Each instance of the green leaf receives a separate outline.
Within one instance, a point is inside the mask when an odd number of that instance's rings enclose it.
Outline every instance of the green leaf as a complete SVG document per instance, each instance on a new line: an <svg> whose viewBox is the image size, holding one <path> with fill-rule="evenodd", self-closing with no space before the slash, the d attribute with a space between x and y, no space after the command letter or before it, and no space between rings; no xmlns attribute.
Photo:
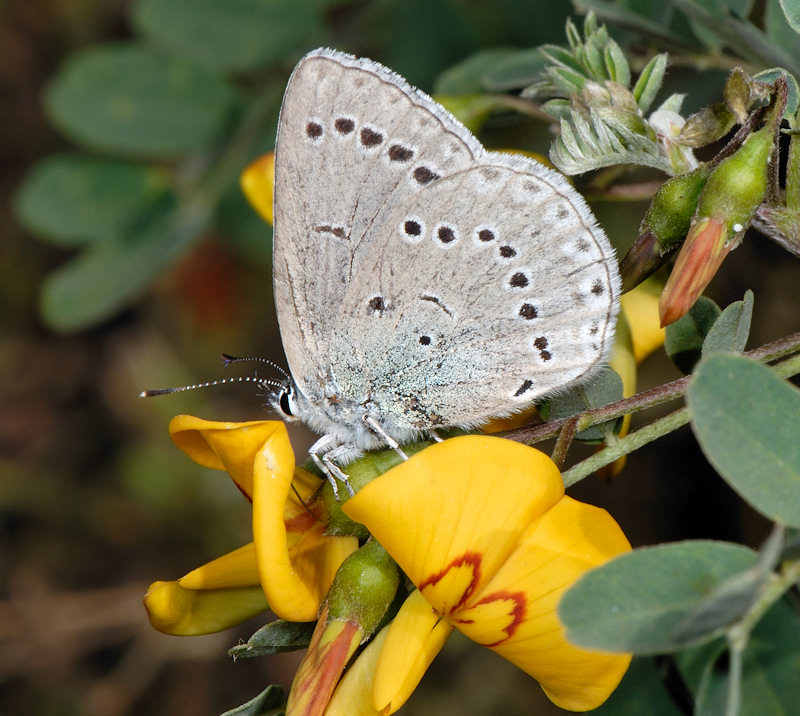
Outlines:
<svg viewBox="0 0 800 716"><path fill-rule="evenodd" d="M786 19L788 23L796 33L800 34L800 2L797 0L780 0L780 5L784 13Z"/></svg>
<svg viewBox="0 0 800 716"><path fill-rule="evenodd" d="M779 76L783 76L787 80L788 90L787 102L783 117L788 120L792 120L800 105L800 91L797 80L793 74L782 68L773 68L761 71L753 75L753 79L762 82L772 85ZM796 44L800 44L799 38Z"/></svg>
<svg viewBox="0 0 800 716"><path fill-rule="evenodd" d="M26 229L58 245L77 246L89 243L119 239L137 219L154 208L155 204L164 198L168 190L168 179L165 171L160 168L74 154L60 154L51 156L34 166L19 189L15 199L15 209L17 217Z"/></svg>
<svg viewBox="0 0 800 716"><path fill-rule="evenodd" d="M650 657L635 657L632 662L622 681L609 698L597 709L591 712L592 716L640 716L644 714L651 716L680 716L681 712L672 700L666 688L655 659Z"/></svg>
<svg viewBox="0 0 800 716"><path fill-rule="evenodd" d="M489 117L493 109L497 107L498 103L495 97L484 94L452 95L445 95L437 94L433 98L450 112L472 132L477 133Z"/></svg>
<svg viewBox="0 0 800 716"><path fill-rule="evenodd" d="M798 674L800 670L800 615L788 600L784 599L777 602L758 623L752 632L743 656L743 673L740 716L791 716L796 713ZM725 661L719 658L725 649L724 642L718 641L697 649L692 649L677 655L676 662L687 684L697 694L698 714L722 714L726 703L728 675Z"/></svg>
<svg viewBox="0 0 800 716"><path fill-rule="evenodd" d="M214 74L186 61L133 44L90 48L71 56L60 69L45 91L45 107L52 122L72 140L98 150L130 156L161 157L177 157L190 151L206 148L218 140L236 105L237 93Z"/></svg>
<svg viewBox="0 0 800 716"><path fill-rule="evenodd" d="M727 649L727 639L721 638L675 653L672 657L686 685L692 694L696 694L704 687L704 683L708 678L708 672Z"/></svg>
<svg viewBox="0 0 800 716"><path fill-rule="evenodd" d="M665 334L665 351L676 366L685 374L691 373L695 365L700 358L705 337L721 313L716 303L702 295L695 303L686 315L677 321L667 326Z"/></svg>
<svg viewBox="0 0 800 716"><path fill-rule="evenodd" d="M548 420L556 420L572 416L589 409L615 402L623 398L622 379L613 369L606 367L598 372L590 382L572 388L568 391L551 399L543 410ZM604 442L606 430L610 426L615 428L617 423L621 423L621 419L591 426L577 434L575 438L589 442Z"/></svg>
<svg viewBox="0 0 800 716"><path fill-rule="evenodd" d="M705 356L719 352L734 352L739 353L743 351L749 336L753 309L753 292L748 289L742 301L736 301L725 308L713 324L703 340L701 355Z"/></svg>
<svg viewBox="0 0 800 716"><path fill-rule="evenodd" d="M521 50L512 55L500 60L491 67L487 68L482 77L482 82L486 91L493 92L504 92L525 87L538 80L547 64L546 60L536 48Z"/></svg>
<svg viewBox="0 0 800 716"><path fill-rule="evenodd" d="M653 5L647 4L642 7L634 6L630 9L622 4L603 0L573 0L574 11L582 13L594 12L598 18L612 25L625 28L650 38L656 39L659 43L676 44L680 47L689 47L687 39L684 34L672 27L672 23L664 21L664 17L655 17L652 9ZM671 8L667 11L673 16L677 14Z"/></svg>
<svg viewBox="0 0 800 716"><path fill-rule="evenodd" d="M616 42L612 41L606 47L604 53L604 60L607 72L611 80L627 88L630 84L631 76L629 64L622 50Z"/></svg>
<svg viewBox="0 0 800 716"><path fill-rule="evenodd" d="M469 94L487 91L483 79L485 74L505 60L515 57L521 51L510 48L493 48L478 52L450 67L440 74L435 83L434 93L449 95Z"/></svg>
<svg viewBox="0 0 800 716"><path fill-rule="evenodd" d="M779 0L767 0L764 17L764 28L769 40L791 56L796 57L800 56L799 38L797 32L789 25ZM796 6L800 9L800 4L795 1Z"/></svg>
<svg viewBox="0 0 800 716"><path fill-rule="evenodd" d="M239 72L257 69L283 60L298 50L310 49L317 44L322 32L322 27L319 10L321 3L315 0L223 0L141 0L133 6L133 21L138 30L161 46L215 70Z"/></svg>
<svg viewBox="0 0 800 716"><path fill-rule="evenodd" d="M316 623L312 622L295 623L278 619L265 625L256 631L245 644L240 644L229 649L228 654L234 658L249 658L293 651L308 648Z"/></svg>
<svg viewBox="0 0 800 716"><path fill-rule="evenodd" d="M767 577L755 566L750 569L731 576L720 583L685 616L676 626L672 633L673 638L680 642L690 642L717 637L724 629L745 616L762 592Z"/></svg>
<svg viewBox="0 0 800 716"><path fill-rule="evenodd" d="M220 716L278 716L284 713L285 697L284 692L282 687L278 685L271 685L254 698L238 707L225 712Z"/></svg>
<svg viewBox="0 0 800 716"><path fill-rule="evenodd" d="M583 88L587 80L584 74L562 67L557 67L551 66L546 68L546 74L556 87L567 96L571 94L580 92Z"/></svg>
<svg viewBox="0 0 800 716"><path fill-rule="evenodd" d="M704 453L723 478L753 507L771 519L793 527L800 526L800 402L800 390L777 376L768 368L745 357L722 354L716 354L704 359L698 368L688 390L688 404L692 417L692 427Z"/></svg>
<svg viewBox="0 0 800 716"><path fill-rule="evenodd" d="M264 276L271 275L272 239L272 226L265 221L247 201L238 185L232 185L222 198L216 208L214 222L227 245L236 251L248 261L253 261L263 266Z"/></svg>
<svg viewBox="0 0 800 716"><path fill-rule="evenodd" d="M757 559L756 553L745 547L731 543L707 541L687 541L640 549L620 556L583 576L563 597L558 608L559 617L566 629L569 640L583 647L641 654L663 653L683 648L688 644L675 638L673 631L683 618L723 580L750 567Z"/></svg>
<svg viewBox="0 0 800 716"><path fill-rule="evenodd" d="M663 82L667 64L667 54L663 53L653 57L648 63L642 71L632 91L635 99L641 111L646 114L659 91Z"/></svg>
<svg viewBox="0 0 800 716"><path fill-rule="evenodd" d="M574 57L573 53L566 49L556 45L545 44L536 49L544 57L547 63L558 66L567 68L579 73L583 73L583 69Z"/></svg>
<svg viewBox="0 0 800 716"><path fill-rule="evenodd" d="M98 324L129 304L144 291L155 276L175 259L208 225L208 217L204 211L185 211L181 213L174 207L164 209L137 232L129 235L122 240L93 247L54 272L44 281L41 297L41 312L46 323L55 330L65 332L81 330Z"/></svg>

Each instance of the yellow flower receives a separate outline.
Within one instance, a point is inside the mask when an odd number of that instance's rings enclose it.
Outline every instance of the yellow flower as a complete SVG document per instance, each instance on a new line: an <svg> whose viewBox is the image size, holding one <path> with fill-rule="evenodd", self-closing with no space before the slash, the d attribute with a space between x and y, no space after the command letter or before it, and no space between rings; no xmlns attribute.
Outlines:
<svg viewBox="0 0 800 716"><path fill-rule="evenodd" d="M265 221L272 225L273 220L274 172L274 153L270 152L260 157L249 164L240 175L240 185L242 190L249 202Z"/></svg>
<svg viewBox="0 0 800 716"><path fill-rule="evenodd" d="M326 535L327 515L322 503L312 499L322 481L296 466L284 423L279 421L258 421L243 423L211 422L188 416L178 416L170 423L170 433L175 443L199 464L227 472L241 491L253 504L253 524L254 542L191 572L176 582L155 582L145 597L145 605L152 623L156 628L171 634L200 634L228 628L269 608L281 618L298 622L315 620L322 601L340 564L358 546L357 537Z"/></svg>
<svg viewBox="0 0 800 716"><path fill-rule="evenodd" d="M372 689L373 707L377 713L393 713L404 703L453 628L495 651L537 679L549 697L562 708L584 711L599 706L615 689L629 665L631 655L594 652L569 644L555 610L562 593L586 571L631 548L619 526L605 511L566 497L559 472L547 456L531 447L489 436L462 436L431 446L368 484L343 506L346 514L365 525L417 587L389 627L375 667ZM346 676L340 688L354 689ZM354 676L361 685L370 680Z"/></svg>
<svg viewBox="0 0 800 716"><path fill-rule="evenodd" d="M662 283L653 279L649 279L634 289L622 295L621 300L622 310L627 319L630 328L635 362L640 363L654 351L662 346L665 340L665 329L661 327L658 311L659 297L663 288Z"/></svg>

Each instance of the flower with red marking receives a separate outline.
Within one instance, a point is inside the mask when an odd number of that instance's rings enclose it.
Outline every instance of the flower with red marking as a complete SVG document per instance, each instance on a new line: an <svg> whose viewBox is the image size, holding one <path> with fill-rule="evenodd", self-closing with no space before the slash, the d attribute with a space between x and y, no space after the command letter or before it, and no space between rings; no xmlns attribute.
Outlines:
<svg viewBox="0 0 800 716"><path fill-rule="evenodd" d="M177 416L170 424L170 433L174 442L196 462L204 466L226 471L245 497L252 502L254 542L197 569L177 581L153 583L145 597L145 605L152 624L159 630L172 634L202 634L229 628L269 608L283 619L300 622L316 620L323 599L340 565L359 546L357 537L349 535L328 535L328 512L320 500L314 499L322 480L301 468L295 468L294 456L282 421L258 421L239 423L206 421L190 416Z"/></svg>
<svg viewBox="0 0 800 716"><path fill-rule="evenodd" d="M397 562L416 587L389 626L371 678L358 681L370 685L375 713L393 713L405 702L454 628L504 657L538 680L551 700L566 710L587 710L599 706L618 685L630 661L630 655L599 653L571 645L555 612L561 596L584 572L631 548L617 523L605 511L565 497L559 470L546 455L532 448L495 437L463 436L430 447L371 482L343 506L347 515L364 524Z"/></svg>

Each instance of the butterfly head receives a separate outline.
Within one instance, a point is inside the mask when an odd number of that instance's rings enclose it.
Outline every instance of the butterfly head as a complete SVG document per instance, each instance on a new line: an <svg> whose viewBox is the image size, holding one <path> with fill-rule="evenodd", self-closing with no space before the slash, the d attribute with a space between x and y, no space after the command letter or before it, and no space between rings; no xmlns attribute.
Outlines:
<svg viewBox="0 0 800 716"><path fill-rule="evenodd" d="M302 409L298 402L298 398L299 392L295 383L291 378L286 378L277 389L270 397L270 403L274 410L282 415L285 420L290 421L299 420Z"/></svg>

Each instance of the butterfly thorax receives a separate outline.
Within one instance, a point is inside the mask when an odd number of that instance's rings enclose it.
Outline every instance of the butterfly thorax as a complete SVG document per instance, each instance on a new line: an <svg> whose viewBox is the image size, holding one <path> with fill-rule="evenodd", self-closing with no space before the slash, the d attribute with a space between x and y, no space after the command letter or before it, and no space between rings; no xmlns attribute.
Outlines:
<svg viewBox="0 0 800 716"><path fill-rule="evenodd" d="M348 395L338 387L334 381L327 380L324 387L310 388L308 396L292 381L288 382L272 405L290 419L299 419L317 433L334 438L339 445L351 445L361 450L369 450L387 446L385 438L376 430L368 425L367 419L371 419L387 435L402 444L420 436L421 430L402 423L402 418L388 415L381 411L370 395L365 393L355 397Z"/></svg>

